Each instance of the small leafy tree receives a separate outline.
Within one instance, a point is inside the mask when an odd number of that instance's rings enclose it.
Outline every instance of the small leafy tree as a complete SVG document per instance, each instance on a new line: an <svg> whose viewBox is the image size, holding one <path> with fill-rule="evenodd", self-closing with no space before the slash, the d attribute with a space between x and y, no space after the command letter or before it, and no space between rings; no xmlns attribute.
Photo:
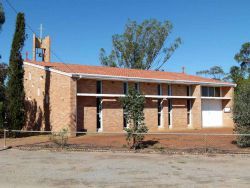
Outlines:
<svg viewBox="0 0 250 188"><path fill-rule="evenodd" d="M236 93L235 91L234 104L233 113L233 117L235 124L235 131L240 134L250 134L250 79L243 81L238 87ZM238 146L243 147L249 147L250 145L250 136L238 136L237 138L237 142Z"/></svg>
<svg viewBox="0 0 250 188"><path fill-rule="evenodd" d="M139 25L136 21L130 21L126 24L124 33L120 34L116 34L112 36L112 40L113 48L110 55L107 56L105 50L101 47L100 54L100 58L101 64L105 66L118 67L130 68L139 69L143 69L147 70L149 69L162 70L164 66L181 43L181 38L176 38L174 42L168 46L166 46L166 40L172 32L173 26L170 21L166 21L162 22L154 19L145 20Z"/></svg>
<svg viewBox="0 0 250 188"><path fill-rule="evenodd" d="M123 98L121 98L121 100L126 116L127 122L130 128L126 128L127 133L127 140L130 145L132 139L132 144L131 148L135 149L140 148L141 144L141 142L144 138L144 134L136 134L139 133L147 133L148 129L145 124L144 121L144 114L143 110L144 110L145 97L138 92L133 88L129 88L128 94Z"/></svg>
<svg viewBox="0 0 250 188"><path fill-rule="evenodd" d="M25 18L23 13L18 13L16 21L16 26L14 36L12 43L11 51L10 56L8 74L8 78L6 95L7 97L7 108L9 128L16 129L20 129L23 127L25 120L25 115L24 106L25 96L23 82L24 71L23 66L23 61L21 53L26 38L25 29Z"/></svg>
<svg viewBox="0 0 250 188"><path fill-rule="evenodd" d="M212 78L213 79L219 80L223 80L226 74L223 69L222 67L218 66L214 66L209 69L207 70L204 70L196 72L197 75L201 75Z"/></svg>

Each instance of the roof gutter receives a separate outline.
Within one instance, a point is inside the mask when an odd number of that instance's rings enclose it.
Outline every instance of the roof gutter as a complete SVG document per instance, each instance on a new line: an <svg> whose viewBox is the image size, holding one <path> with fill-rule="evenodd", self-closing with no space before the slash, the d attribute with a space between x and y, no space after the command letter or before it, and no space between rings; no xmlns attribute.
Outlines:
<svg viewBox="0 0 250 188"><path fill-rule="evenodd" d="M223 83L205 82L194 81L184 80L176 80L160 79L148 78L132 77L118 76L114 76L95 74L91 74L75 73L77 74L72 74L72 77L77 77L81 79L83 78L88 79L96 79L107 80L126 81L126 82L131 81L141 82L160 83L167 83L171 84L175 83L176 84L182 84L191 85L189 84L195 85L200 84L198 85L211 86L227 86L236 87L236 84L230 83Z"/></svg>

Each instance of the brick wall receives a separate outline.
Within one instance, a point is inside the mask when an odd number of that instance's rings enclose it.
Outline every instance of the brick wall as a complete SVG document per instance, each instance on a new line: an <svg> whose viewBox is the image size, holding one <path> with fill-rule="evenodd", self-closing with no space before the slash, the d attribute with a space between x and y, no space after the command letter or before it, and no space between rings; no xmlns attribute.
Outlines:
<svg viewBox="0 0 250 188"><path fill-rule="evenodd" d="M59 74L52 72L47 71L34 67L28 65L24 65L25 74L24 75L24 84L26 96L26 108L26 112L30 113L33 109L33 114L28 115L27 122L25 128L29 129L33 129L59 131L64 128L71 132L76 130L76 81L69 77ZM41 122L40 126L37 124Z"/></svg>
<svg viewBox="0 0 250 188"><path fill-rule="evenodd" d="M140 91L142 94L149 95L156 95L158 94L158 90L157 87L158 89L158 84L152 83L140 83Z"/></svg>
<svg viewBox="0 0 250 188"><path fill-rule="evenodd" d="M187 94L187 85L182 85L172 84L171 87L172 91L172 95L175 96L186 96Z"/></svg>
<svg viewBox="0 0 250 188"><path fill-rule="evenodd" d="M107 94L123 94L123 82L117 81L102 81L102 93Z"/></svg>
<svg viewBox="0 0 250 188"><path fill-rule="evenodd" d="M77 81L77 92L80 93L96 93L96 80L85 79L81 79Z"/></svg>
<svg viewBox="0 0 250 188"><path fill-rule="evenodd" d="M44 70L29 66L25 65L24 66L24 81L25 101L25 105L27 120L25 125L24 126L25 129L31 130L35 129L36 130L49 130L50 128L50 124L45 127L44 114L44 107L43 103L45 98L45 85L46 73Z"/></svg>
<svg viewBox="0 0 250 188"><path fill-rule="evenodd" d="M103 99L102 102L102 115L103 131L106 132L122 132L123 130L123 110L121 106L121 104L118 99L112 98L108 98L110 99Z"/></svg>
<svg viewBox="0 0 250 188"><path fill-rule="evenodd" d="M222 96L227 97L231 97L232 99L230 100L227 99L223 100L222 101L223 117L223 125L226 127L234 127L233 117L232 108L233 110L233 98L234 88L228 87L222 87L221 92L222 90ZM226 108L230 108L231 110L230 112L225 112L224 109Z"/></svg>
<svg viewBox="0 0 250 188"><path fill-rule="evenodd" d="M96 98L94 97L77 97L77 112L78 116L77 121L77 130L80 131L96 132L97 128L96 127L96 122L97 120L96 115L97 111L96 104Z"/></svg>
<svg viewBox="0 0 250 188"><path fill-rule="evenodd" d="M234 88L230 87L221 87L221 96L224 97L233 97Z"/></svg>
<svg viewBox="0 0 250 188"><path fill-rule="evenodd" d="M183 129L187 128L187 100L185 99L173 99L172 106L173 104L172 121L172 128L175 129Z"/></svg>
<svg viewBox="0 0 250 188"><path fill-rule="evenodd" d="M55 131L59 131L63 128L65 128L69 130L70 131L76 131L76 81L69 77L55 73L51 72L50 79L50 89L49 93L50 99L49 98L50 112L50 121L52 126L52 130Z"/></svg>
<svg viewBox="0 0 250 188"><path fill-rule="evenodd" d="M158 112L157 107L158 105L156 104L158 104L156 99L148 99L146 98L145 108L144 109L145 123L146 125L149 129L149 131L157 131L158 127L158 114L157 116Z"/></svg>

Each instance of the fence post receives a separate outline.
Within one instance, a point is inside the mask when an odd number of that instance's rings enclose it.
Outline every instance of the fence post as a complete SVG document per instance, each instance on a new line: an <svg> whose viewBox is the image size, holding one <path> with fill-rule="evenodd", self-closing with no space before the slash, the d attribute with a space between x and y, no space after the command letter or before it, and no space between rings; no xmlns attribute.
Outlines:
<svg viewBox="0 0 250 188"><path fill-rule="evenodd" d="M7 148L6 143L6 129L4 129L4 148Z"/></svg>
<svg viewBox="0 0 250 188"><path fill-rule="evenodd" d="M63 150L63 143L64 145L63 140L63 133L61 136L61 150Z"/></svg>
<svg viewBox="0 0 250 188"><path fill-rule="evenodd" d="M207 133L205 133L205 154L207 154Z"/></svg>

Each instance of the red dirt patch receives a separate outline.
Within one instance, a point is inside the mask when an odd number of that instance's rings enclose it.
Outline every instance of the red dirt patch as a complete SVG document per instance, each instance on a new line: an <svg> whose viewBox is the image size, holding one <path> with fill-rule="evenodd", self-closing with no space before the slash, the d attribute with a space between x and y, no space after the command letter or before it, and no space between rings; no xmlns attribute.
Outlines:
<svg viewBox="0 0 250 188"><path fill-rule="evenodd" d="M233 134L233 128L224 128L220 129L216 129L187 130L183 131L169 131L168 134L158 134L146 135L143 144L144 148L148 150L173 151L182 151L215 152L220 151L224 152L235 153L250 153L250 148L238 148L236 144L234 144L235 139L235 135L209 135L212 134ZM118 149L127 150L128 148L126 139L126 135L118 134L99 134L93 135L85 135L74 137L68 138L68 144L67 148L103 149ZM48 135L41 135L39 136L32 136L20 138L11 138L7 139L7 146L18 147L32 147L36 146L43 147L57 147L49 138L51 137ZM3 145L3 139L1 139L0 144ZM195 133L191 135L186 133Z"/></svg>

